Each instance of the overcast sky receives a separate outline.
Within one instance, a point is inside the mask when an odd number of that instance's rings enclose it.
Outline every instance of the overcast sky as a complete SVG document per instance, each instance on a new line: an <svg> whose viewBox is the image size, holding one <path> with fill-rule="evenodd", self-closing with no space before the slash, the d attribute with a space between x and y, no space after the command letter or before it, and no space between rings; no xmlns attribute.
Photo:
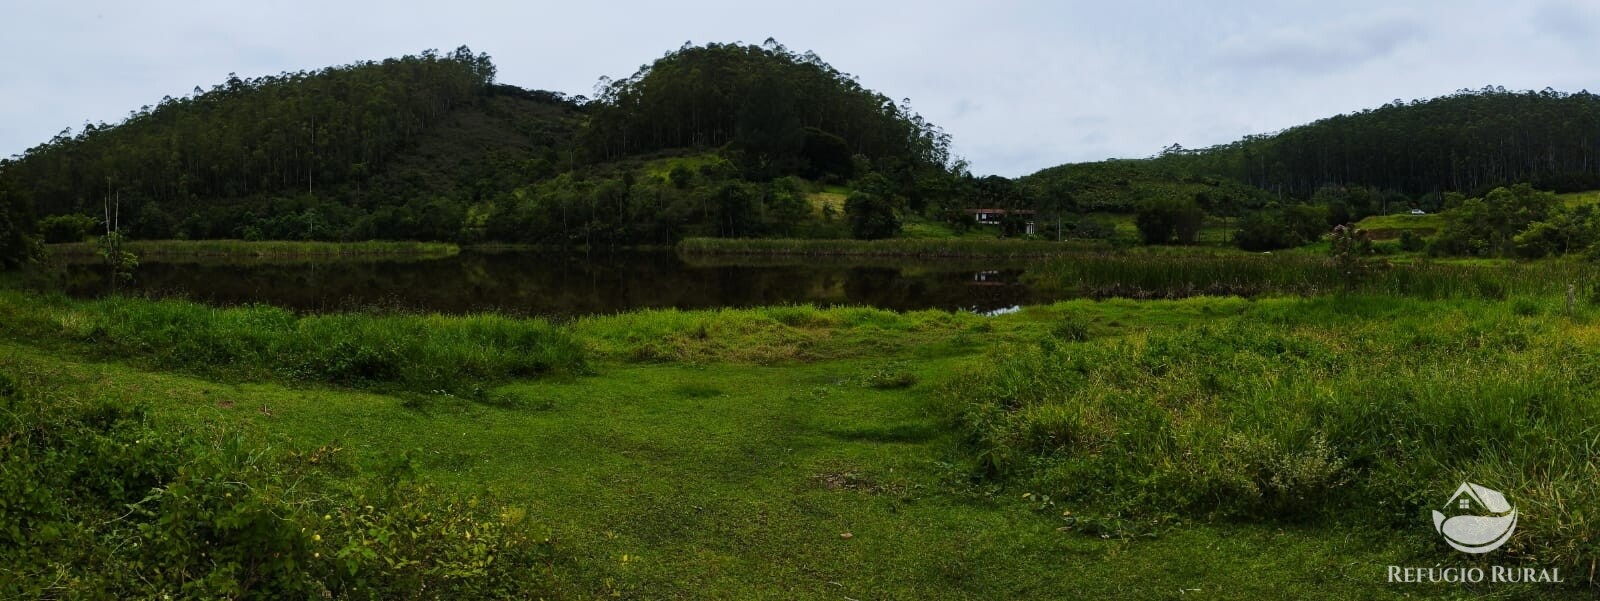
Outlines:
<svg viewBox="0 0 1600 601"><path fill-rule="evenodd" d="M1059 163L1152 155L1171 142L1197 148L1401 99L1429 97L1492 84L1510 89L1600 90L1600 0L1319 1L1167 2L871 2L866 0L785 2L467 2L394 0L362 6L355 2L95 1L0 0L0 155L13 155L87 121L118 121L137 107L222 82L229 72L254 76L468 45L493 56L501 83L589 95L600 75L622 77L685 42L761 42L771 36L795 51L813 50L830 63L894 99L909 98L916 110L954 135L954 153L969 160L975 173L1016 176Z"/></svg>

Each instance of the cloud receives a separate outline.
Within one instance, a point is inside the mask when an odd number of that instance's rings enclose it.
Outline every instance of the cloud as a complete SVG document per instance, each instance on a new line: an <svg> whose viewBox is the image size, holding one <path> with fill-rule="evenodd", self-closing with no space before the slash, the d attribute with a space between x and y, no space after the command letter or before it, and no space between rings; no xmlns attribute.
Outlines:
<svg viewBox="0 0 1600 601"><path fill-rule="evenodd" d="M1224 68L1255 71L1264 70L1315 74L1344 69L1391 56L1398 48L1421 40L1426 34L1426 27L1420 20L1407 13L1389 13L1329 23L1309 28L1297 24L1281 27L1267 32L1245 31L1234 34L1221 42L1215 52L1217 63Z"/></svg>
<svg viewBox="0 0 1600 601"><path fill-rule="evenodd" d="M1600 26L1600 14L1593 7L1561 2L1548 2L1535 9L1530 20L1536 31L1548 33L1571 42L1592 43Z"/></svg>

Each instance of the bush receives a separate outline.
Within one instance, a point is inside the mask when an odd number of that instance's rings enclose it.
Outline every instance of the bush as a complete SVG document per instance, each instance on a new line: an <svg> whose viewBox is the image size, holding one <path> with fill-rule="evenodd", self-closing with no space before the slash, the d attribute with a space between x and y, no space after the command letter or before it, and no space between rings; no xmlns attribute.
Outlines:
<svg viewBox="0 0 1600 601"><path fill-rule="evenodd" d="M1087 216L1080 219L1065 233L1065 237L1075 239L1098 240L1108 240L1116 236L1116 228L1114 224L1106 220Z"/></svg>
<svg viewBox="0 0 1600 601"><path fill-rule="evenodd" d="M1442 214L1445 225L1429 247L1430 253L1445 255L1507 256L1520 252L1528 256L1541 256L1559 248L1563 252L1571 249L1565 241L1573 231L1572 227L1550 224L1533 227L1536 223L1546 221L1554 212L1559 216L1564 211L1557 211L1558 201L1554 194L1539 191L1526 184L1519 184L1510 188L1496 188L1481 198L1468 199ZM1519 234L1524 236L1521 242L1517 241Z"/></svg>
<svg viewBox="0 0 1600 601"><path fill-rule="evenodd" d="M1288 228L1276 213L1268 211L1259 211L1245 215L1240 219L1238 229L1234 234L1234 242L1240 249L1258 252L1289 248L1300 245L1303 241L1292 229Z"/></svg>
<svg viewBox="0 0 1600 601"><path fill-rule="evenodd" d="M283 453L252 446L235 434L216 438L158 425L142 409L33 397L9 383L0 393L0 418L0 559L9 573L0 582L0 595L9 598L413 598L421 591L443 598L533 598L546 594L551 554L550 540L517 509L444 496L406 478L407 461L365 490L345 494L328 476L353 469L336 446Z"/></svg>
<svg viewBox="0 0 1600 601"><path fill-rule="evenodd" d="M1405 230L1400 235L1398 240L1399 250L1407 252L1418 252L1426 249L1426 240L1421 236L1410 230Z"/></svg>
<svg viewBox="0 0 1600 601"><path fill-rule="evenodd" d="M1199 231L1204 219L1204 213L1192 198L1180 198L1169 196L1161 196L1144 201L1138 209L1135 221L1144 244L1166 244L1175 241L1180 244L1192 244L1197 241Z"/></svg>
<svg viewBox="0 0 1600 601"><path fill-rule="evenodd" d="M93 235L98 222L94 218L83 215L69 214L51 216L40 220L41 235L46 243L68 243L81 242Z"/></svg>
<svg viewBox="0 0 1600 601"><path fill-rule="evenodd" d="M1327 208L1308 205L1292 205L1281 208L1270 206L1266 209L1245 215L1240 221L1234 240L1235 245L1244 250L1255 251L1267 251L1300 246L1318 240L1326 230Z"/></svg>
<svg viewBox="0 0 1600 601"><path fill-rule="evenodd" d="M36 259L40 254L40 247L33 231L33 223L30 212L19 203L11 204L11 198L4 191L0 191L0 271L20 266Z"/></svg>
<svg viewBox="0 0 1600 601"><path fill-rule="evenodd" d="M853 238L863 240L891 238L900 232L901 224L888 200L879 195L863 191L856 191L849 196L845 204L845 211Z"/></svg>

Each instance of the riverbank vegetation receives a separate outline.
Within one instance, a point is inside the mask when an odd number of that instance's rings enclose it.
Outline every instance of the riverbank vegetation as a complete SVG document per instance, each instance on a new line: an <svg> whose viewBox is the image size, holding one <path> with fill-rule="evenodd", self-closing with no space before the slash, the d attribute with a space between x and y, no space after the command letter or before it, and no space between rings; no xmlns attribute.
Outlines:
<svg viewBox="0 0 1600 601"><path fill-rule="evenodd" d="M219 257L238 259L261 258L393 256L400 257L434 257L455 255L461 249L452 243L387 241L344 242L207 240L135 240L122 243L122 249L142 258L170 259ZM100 256L100 245L94 242L48 244L45 250L49 256L72 259L80 259Z"/></svg>

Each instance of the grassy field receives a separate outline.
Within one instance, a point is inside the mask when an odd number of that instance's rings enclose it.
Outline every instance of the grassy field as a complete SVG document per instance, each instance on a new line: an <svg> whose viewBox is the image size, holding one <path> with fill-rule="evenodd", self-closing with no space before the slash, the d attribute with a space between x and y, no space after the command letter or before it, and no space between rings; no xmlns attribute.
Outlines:
<svg viewBox="0 0 1600 601"><path fill-rule="evenodd" d="M1600 190L1559 194L1558 197L1567 208L1591 204L1600 204Z"/></svg>
<svg viewBox="0 0 1600 601"><path fill-rule="evenodd" d="M506 318L342 315L299 317L272 308L213 309L189 303L130 299L83 301L19 291L0 292L0 524L0 581L0 595L20 597L308 597L969 599L974 598L1591 598L1600 529L1586 509L1597 505L1592 423L1599 422L1600 318L1593 284L1584 279L1569 315L1562 282L1582 274L1577 265L1409 265L1370 274L1343 296L1313 290L1166 300L1078 300L1001 315L802 306L710 311L643 311L554 323ZM1193 249L1156 249L1059 262L1058 286L1093 282L1155 287L1156 278L1227 270L1248 280L1340 286L1312 259ZM1446 549L1426 518L1462 479L1505 490L1524 515L1512 543L1483 561ZM1566 585L1388 584L1386 565L1475 567L1487 564L1561 568Z"/></svg>
<svg viewBox="0 0 1600 601"><path fill-rule="evenodd" d="M1409 231L1420 236L1430 236L1437 232L1443 225L1442 216L1438 214L1414 215L1400 213L1398 214L1368 216L1357 223L1357 226L1367 231L1373 238L1383 240L1397 238L1404 232Z"/></svg>
<svg viewBox="0 0 1600 601"><path fill-rule="evenodd" d="M400 256L450 256L460 251L456 245L448 243L379 241L351 242L205 240L137 240L124 242L123 249L142 258L172 259L223 257L230 258ZM47 252L52 256L64 258L99 258L99 248L94 242L47 244Z"/></svg>
<svg viewBox="0 0 1600 601"><path fill-rule="evenodd" d="M841 187L831 186L827 191L807 193L807 199L811 207L811 215L816 218L823 218L830 210L834 218L842 218L845 214L845 204L849 191Z"/></svg>

